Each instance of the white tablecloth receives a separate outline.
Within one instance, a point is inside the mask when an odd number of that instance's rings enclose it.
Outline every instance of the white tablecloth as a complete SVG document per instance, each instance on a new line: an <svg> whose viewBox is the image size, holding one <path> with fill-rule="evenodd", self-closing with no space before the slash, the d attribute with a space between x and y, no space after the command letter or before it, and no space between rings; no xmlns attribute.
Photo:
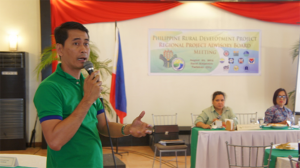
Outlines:
<svg viewBox="0 0 300 168"><path fill-rule="evenodd" d="M269 145L272 141L274 144L292 142L297 142L298 139L300 139L300 130L251 130L249 131L199 131L198 134L197 152L196 157L196 164L195 164L197 168L224 168L229 167L228 162L226 146L225 142L228 141L229 144L240 145L254 146L258 146ZM261 150L258 155L258 157L263 158L263 151ZM240 153L237 150L238 156L237 160L239 160ZM261 159L259 163L261 165L262 159ZM252 162L251 165L255 165Z"/></svg>
<svg viewBox="0 0 300 168"><path fill-rule="evenodd" d="M277 157L276 166L276 168L290 168L290 163L289 158L283 157ZM293 162L294 166L294 168L295 168L296 162ZM297 160L299 159L297 158L292 158Z"/></svg>
<svg viewBox="0 0 300 168"><path fill-rule="evenodd" d="M18 161L19 165L20 166L29 167L46 168L46 157L37 155L21 154L0 154L1 157L16 157Z"/></svg>
<svg viewBox="0 0 300 168"><path fill-rule="evenodd" d="M276 168L290 168L290 162L288 157L277 157L276 162ZM294 143L292 142L288 145L294 148L294 150L298 150L298 143ZM276 146L281 144L274 144L273 147L273 149L276 149ZM294 168L296 164L296 162L292 162L294 163ZM297 160L299 159L297 158L292 158Z"/></svg>

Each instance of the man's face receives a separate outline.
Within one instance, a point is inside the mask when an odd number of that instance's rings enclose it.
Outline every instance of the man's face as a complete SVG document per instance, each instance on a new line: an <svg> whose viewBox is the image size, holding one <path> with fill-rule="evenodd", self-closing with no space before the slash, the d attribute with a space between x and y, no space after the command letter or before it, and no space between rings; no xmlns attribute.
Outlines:
<svg viewBox="0 0 300 168"><path fill-rule="evenodd" d="M90 53L89 42L89 38L86 32L79 30L76 29L72 30L68 30L68 37L65 42L63 47L62 44L57 44L56 49L57 47L57 52L61 57L62 64L62 68L67 71L78 70L82 69L83 67L84 62L88 59Z"/></svg>

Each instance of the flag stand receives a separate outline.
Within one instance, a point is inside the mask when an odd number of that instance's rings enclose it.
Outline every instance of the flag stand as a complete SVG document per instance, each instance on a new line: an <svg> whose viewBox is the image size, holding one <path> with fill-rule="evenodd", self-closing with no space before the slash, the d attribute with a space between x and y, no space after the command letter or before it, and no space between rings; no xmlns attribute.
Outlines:
<svg viewBox="0 0 300 168"><path fill-rule="evenodd" d="M117 154L121 156L121 158L123 153L127 153L127 156L129 152L128 151L122 152L118 152L118 139L120 138L116 138L116 150L115 154ZM118 115L116 115L116 123L118 123Z"/></svg>
<svg viewBox="0 0 300 168"><path fill-rule="evenodd" d="M117 30L117 21L115 21L115 31L116 37L115 35L116 43L118 40L118 44L116 44L116 48L117 48L115 57L117 57L117 59L115 58L113 59L117 60L117 64L116 62L113 69L117 70L116 69L116 67L120 67L117 69L119 70L115 72L117 76L117 72L119 72L119 77L118 79L123 79L119 82L124 82L123 66L122 57L121 45L119 37L119 32ZM118 139L120 138L115 138L116 140L116 150L115 154L117 154L121 156L122 158L122 153L129 153L128 151L122 152L118 152ZM111 103L116 112L116 108L114 106L113 100L112 102L112 97L115 98L115 95L111 96L113 95L111 94L116 92L111 90L113 90L112 88L114 87L111 87L110 97ZM125 84L123 84L121 88L121 92L123 91L124 96L125 94ZM125 101L125 111L126 109L126 95L124 99ZM116 115L116 123L118 123L118 115ZM112 78L112 85L115 82L113 76ZM122 65L121 66L121 67L118 66ZM120 53L119 51L120 48ZM120 75L122 76L121 78ZM114 74L114 71L113 72Z"/></svg>

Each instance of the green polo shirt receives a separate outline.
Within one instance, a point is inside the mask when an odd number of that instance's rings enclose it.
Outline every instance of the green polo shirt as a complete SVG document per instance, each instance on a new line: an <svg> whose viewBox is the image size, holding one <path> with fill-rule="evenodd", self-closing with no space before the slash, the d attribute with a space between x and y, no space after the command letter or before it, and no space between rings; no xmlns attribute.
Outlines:
<svg viewBox="0 0 300 168"><path fill-rule="evenodd" d="M98 98L90 108L86 116L78 130L69 142L68 142L62 147L60 151L55 151L47 147L47 168L53 168L51 167L60 168L103 168L103 163L102 146L97 127L98 121L96 116L104 111L103 106ZM34 101L38 114L41 123L47 120L56 119L62 120L68 117L75 109L83 97L84 93L83 88L84 82L84 78L82 74L80 75L80 79L76 79L62 70L60 64L58 64L56 71L43 81L38 88L35 94Z"/></svg>
<svg viewBox="0 0 300 168"><path fill-rule="evenodd" d="M215 110L214 105L203 110L201 114L197 117L194 123L195 123L195 125L199 122L210 125L213 121L213 119L217 118L219 115ZM224 107L222 113L220 120L223 122L225 122L225 119L233 119L234 121L234 122L235 127L238 123L238 121L236 115L232 112L231 108L227 107Z"/></svg>

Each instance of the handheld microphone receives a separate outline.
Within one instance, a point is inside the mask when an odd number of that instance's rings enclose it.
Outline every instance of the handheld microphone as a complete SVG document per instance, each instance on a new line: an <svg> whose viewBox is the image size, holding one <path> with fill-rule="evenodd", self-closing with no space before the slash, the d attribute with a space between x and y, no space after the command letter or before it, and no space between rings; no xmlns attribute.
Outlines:
<svg viewBox="0 0 300 168"><path fill-rule="evenodd" d="M84 67L89 74L90 75L94 70L94 68L92 62L88 61L87 61L85 62L84 63Z"/></svg>
<svg viewBox="0 0 300 168"><path fill-rule="evenodd" d="M87 62L84 62L84 67L88 73L90 76L92 72L93 73L94 70L93 63L89 61L85 61ZM94 76L93 79L95 78Z"/></svg>

